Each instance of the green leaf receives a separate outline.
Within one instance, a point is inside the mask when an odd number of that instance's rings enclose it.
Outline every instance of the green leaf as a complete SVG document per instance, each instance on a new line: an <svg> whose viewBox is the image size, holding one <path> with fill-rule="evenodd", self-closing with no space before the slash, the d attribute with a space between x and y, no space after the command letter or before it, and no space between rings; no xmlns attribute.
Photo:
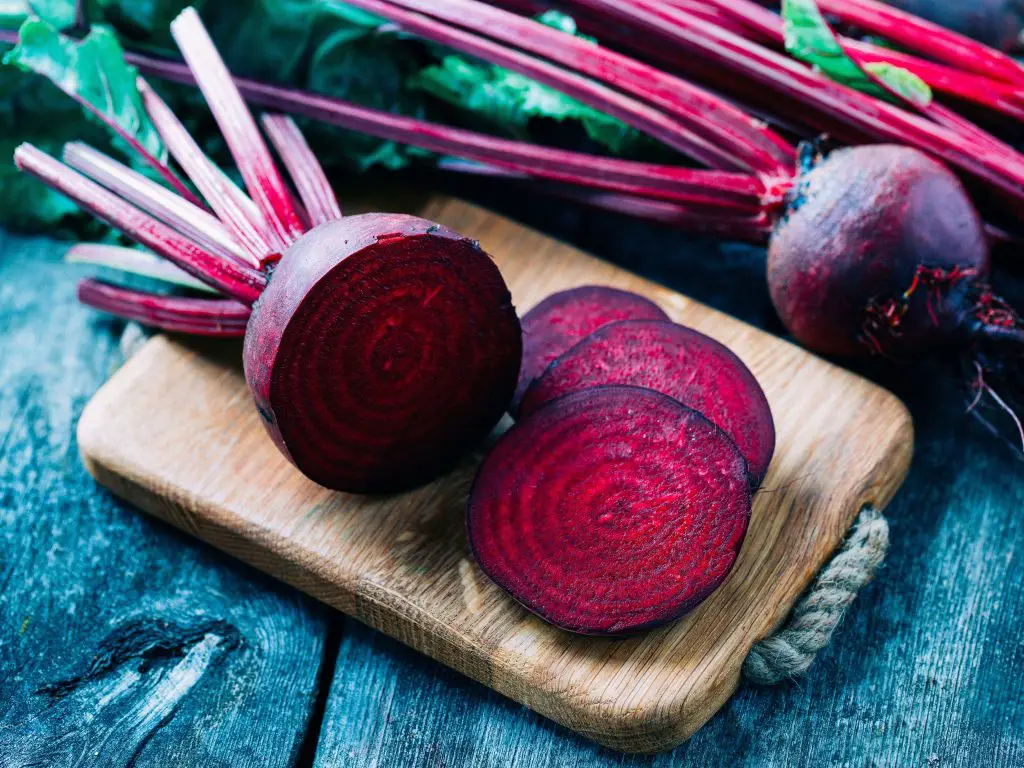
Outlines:
<svg viewBox="0 0 1024 768"><path fill-rule="evenodd" d="M39 19L30 19L21 26L19 44L4 56L4 63L44 76L66 93L96 113L95 117L106 125L115 126L138 142L145 150L162 162L166 160L166 149L145 111L136 85L137 71L125 63L122 50L112 30L97 26L79 43L60 34L53 26ZM136 155L125 141L119 137L114 141L130 158Z"/></svg>
<svg viewBox="0 0 1024 768"><path fill-rule="evenodd" d="M814 0L783 0L782 7L785 47L792 56L813 66L832 79L858 89L878 92L878 88L856 63L846 54L839 41L828 25Z"/></svg>
<svg viewBox="0 0 1024 768"><path fill-rule="evenodd" d="M931 104L932 94L930 87L916 75L907 70L885 63L871 63L862 67L846 53L839 40L828 25L815 0L783 0L782 7L785 47L790 55L814 67L831 79L868 94L896 102L906 101L921 109Z"/></svg>
<svg viewBox="0 0 1024 768"><path fill-rule="evenodd" d="M420 117L426 113L423 94L407 86L407 81L420 66L421 45L394 31L380 31L380 20L368 14L339 13L331 13L329 32L320 39L311 56L306 87L313 91L330 95L383 111ZM408 165L411 158L431 154L420 150L353 132L311 124L307 129L321 160L328 165L338 163L363 171L375 167L397 170Z"/></svg>
<svg viewBox="0 0 1024 768"><path fill-rule="evenodd" d="M929 85L917 75L905 69L883 62L872 62L864 65L865 70L888 90L906 100L922 108L928 107L933 99L933 94Z"/></svg>
<svg viewBox="0 0 1024 768"><path fill-rule="evenodd" d="M76 21L76 9L74 0L0 0L0 28L9 29L16 29L26 20L33 16L37 17L61 29L72 26Z"/></svg>
<svg viewBox="0 0 1024 768"><path fill-rule="evenodd" d="M190 2L186 0L91 0L92 4L96 7L105 22L130 33L132 37L149 36L166 37L170 23L185 7L191 5L201 6L202 2Z"/></svg>
<svg viewBox="0 0 1024 768"><path fill-rule="evenodd" d="M503 68L467 60L459 56L450 55L444 57L439 64L425 69L415 75L409 84L445 102L470 112L493 126L524 139L528 137L530 122L538 117L560 122L575 121L581 124L588 136L613 152L624 152L638 141L639 133L624 123L532 79Z"/></svg>
<svg viewBox="0 0 1024 768"><path fill-rule="evenodd" d="M559 123L574 122L582 126L587 136L612 152L630 154L639 145L648 140L642 134L621 121L564 94L559 91L513 71L459 55L444 55L439 63L424 69L412 77L409 84L449 104L467 111L490 126L525 140L530 140L531 120L548 119ZM568 34L576 35L577 25L572 17L552 9L537 17L539 22ZM578 35L589 42L594 40Z"/></svg>
<svg viewBox="0 0 1024 768"><path fill-rule="evenodd" d="M100 147L109 145L108 132L93 122L87 121L81 108L49 82L37 76L23 73L12 67L0 67L0 225L27 231L43 231L72 224L96 228L92 221L81 215L76 206L60 194L50 190L39 181L16 170L12 160L15 148L24 141L30 141L44 151L58 157L65 141L83 140Z"/></svg>

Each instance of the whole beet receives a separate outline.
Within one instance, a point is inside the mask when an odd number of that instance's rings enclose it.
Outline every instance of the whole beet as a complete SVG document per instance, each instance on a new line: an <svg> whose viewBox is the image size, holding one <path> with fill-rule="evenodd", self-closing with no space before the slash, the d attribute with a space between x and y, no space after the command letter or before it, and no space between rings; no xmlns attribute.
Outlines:
<svg viewBox="0 0 1024 768"><path fill-rule="evenodd" d="M768 254L768 281L773 302L787 328L801 343L818 352L839 355L878 353L901 357L948 344L965 343L980 327L976 311L978 297L984 295L990 264L982 222L957 177L941 164L916 150L891 144L840 149L803 175L794 189L790 209L772 237Z"/></svg>

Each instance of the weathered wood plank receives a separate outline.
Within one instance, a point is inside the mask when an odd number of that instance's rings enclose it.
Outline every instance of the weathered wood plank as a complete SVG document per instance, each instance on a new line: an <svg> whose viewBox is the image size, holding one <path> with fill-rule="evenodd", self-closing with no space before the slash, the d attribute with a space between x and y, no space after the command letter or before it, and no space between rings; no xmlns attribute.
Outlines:
<svg viewBox="0 0 1024 768"><path fill-rule="evenodd" d="M1024 700L1019 687L1024 668L1024 568L1021 561L1024 538L1024 463L959 410L960 394L953 382L929 370L886 371L867 364L862 367L910 405L917 430L917 454L907 483L886 512L892 526L890 555L877 580L862 593L832 642L803 681L770 689L743 688L691 740L673 752L653 757L627 756L601 748L354 622L343 641L321 734L316 766L516 766L522 768L729 766L733 768L789 768L793 766L926 766L931 767L1024 766ZM603 215L581 214L568 208L505 199L506 209L549 231L754 324L772 327L771 307L763 287L763 255L759 249L696 240Z"/></svg>
<svg viewBox="0 0 1024 768"><path fill-rule="evenodd" d="M325 631L324 610L310 600L119 503L95 485L82 466L74 439L74 424L87 399L119 363L117 326L78 306L74 296L75 274L60 262L63 246L43 240L0 235L0 665L0 766L128 765L283 766L295 764L313 707Z"/></svg>

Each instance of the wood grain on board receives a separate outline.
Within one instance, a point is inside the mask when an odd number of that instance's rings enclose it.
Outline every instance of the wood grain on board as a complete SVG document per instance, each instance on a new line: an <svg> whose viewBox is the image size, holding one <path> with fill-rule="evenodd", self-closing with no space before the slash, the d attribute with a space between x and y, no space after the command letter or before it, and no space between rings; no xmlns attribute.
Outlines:
<svg viewBox="0 0 1024 768"><path fill-rule="evenodd" d="M649 295L675 319L709 334L730 346L757 374L773 407L779 437L776 457L755 503L749 533L735 568L724 584L699 609L669 627L624 639L581 638L552 628L528 613L490 582L470 559L462 523L471 464L424 488L398 496L361 497L327 491L306 480L277 452L262 428L241 374L240 345L154 338L105 385L86 409L79 426L80 447L90 472L112 491L171 523L605 745L627 751L659 751L684 741L722 705L738 684L740 666L751 645L778 625L819 567L828 559L863 504L885 505L904 478L912 451L912 426L904 406L891 394L790 344L519 225L459 201L435 197L414 211L476 238L496 258L522 311L556 290L588 283L613 285Z"/></svg>

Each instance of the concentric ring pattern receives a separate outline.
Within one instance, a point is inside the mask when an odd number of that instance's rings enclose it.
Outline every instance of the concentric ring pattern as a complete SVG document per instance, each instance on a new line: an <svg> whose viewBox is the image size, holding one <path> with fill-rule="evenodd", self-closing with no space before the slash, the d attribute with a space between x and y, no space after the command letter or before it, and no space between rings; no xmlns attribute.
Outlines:
<svg viewBox="0 0 1024 768"><path fill-rule="evenodd" d="M630 386L595 387L554 401L510 429L485 460L472 492L468 516L469 541L483 570L526 607L553 624L572 631L591 634L614 634L634 631L674 620L696 606L722 582L736 559L749 522L751 498L745 461L729 438L700 414L657 392Z"/></svg>
<svg viewBox="0 0 1024 768"><path fill-rule="evenodd" d="M451 466L492 428L506 406L514 388L521 351L521 334L507 289L494 263L471 241L426 232L384 234L341 260L317 280L293 310L273 360L267 396L274 425L295 465L314 481L332 488L357 492L395 490L423 483Z"/></svg>

